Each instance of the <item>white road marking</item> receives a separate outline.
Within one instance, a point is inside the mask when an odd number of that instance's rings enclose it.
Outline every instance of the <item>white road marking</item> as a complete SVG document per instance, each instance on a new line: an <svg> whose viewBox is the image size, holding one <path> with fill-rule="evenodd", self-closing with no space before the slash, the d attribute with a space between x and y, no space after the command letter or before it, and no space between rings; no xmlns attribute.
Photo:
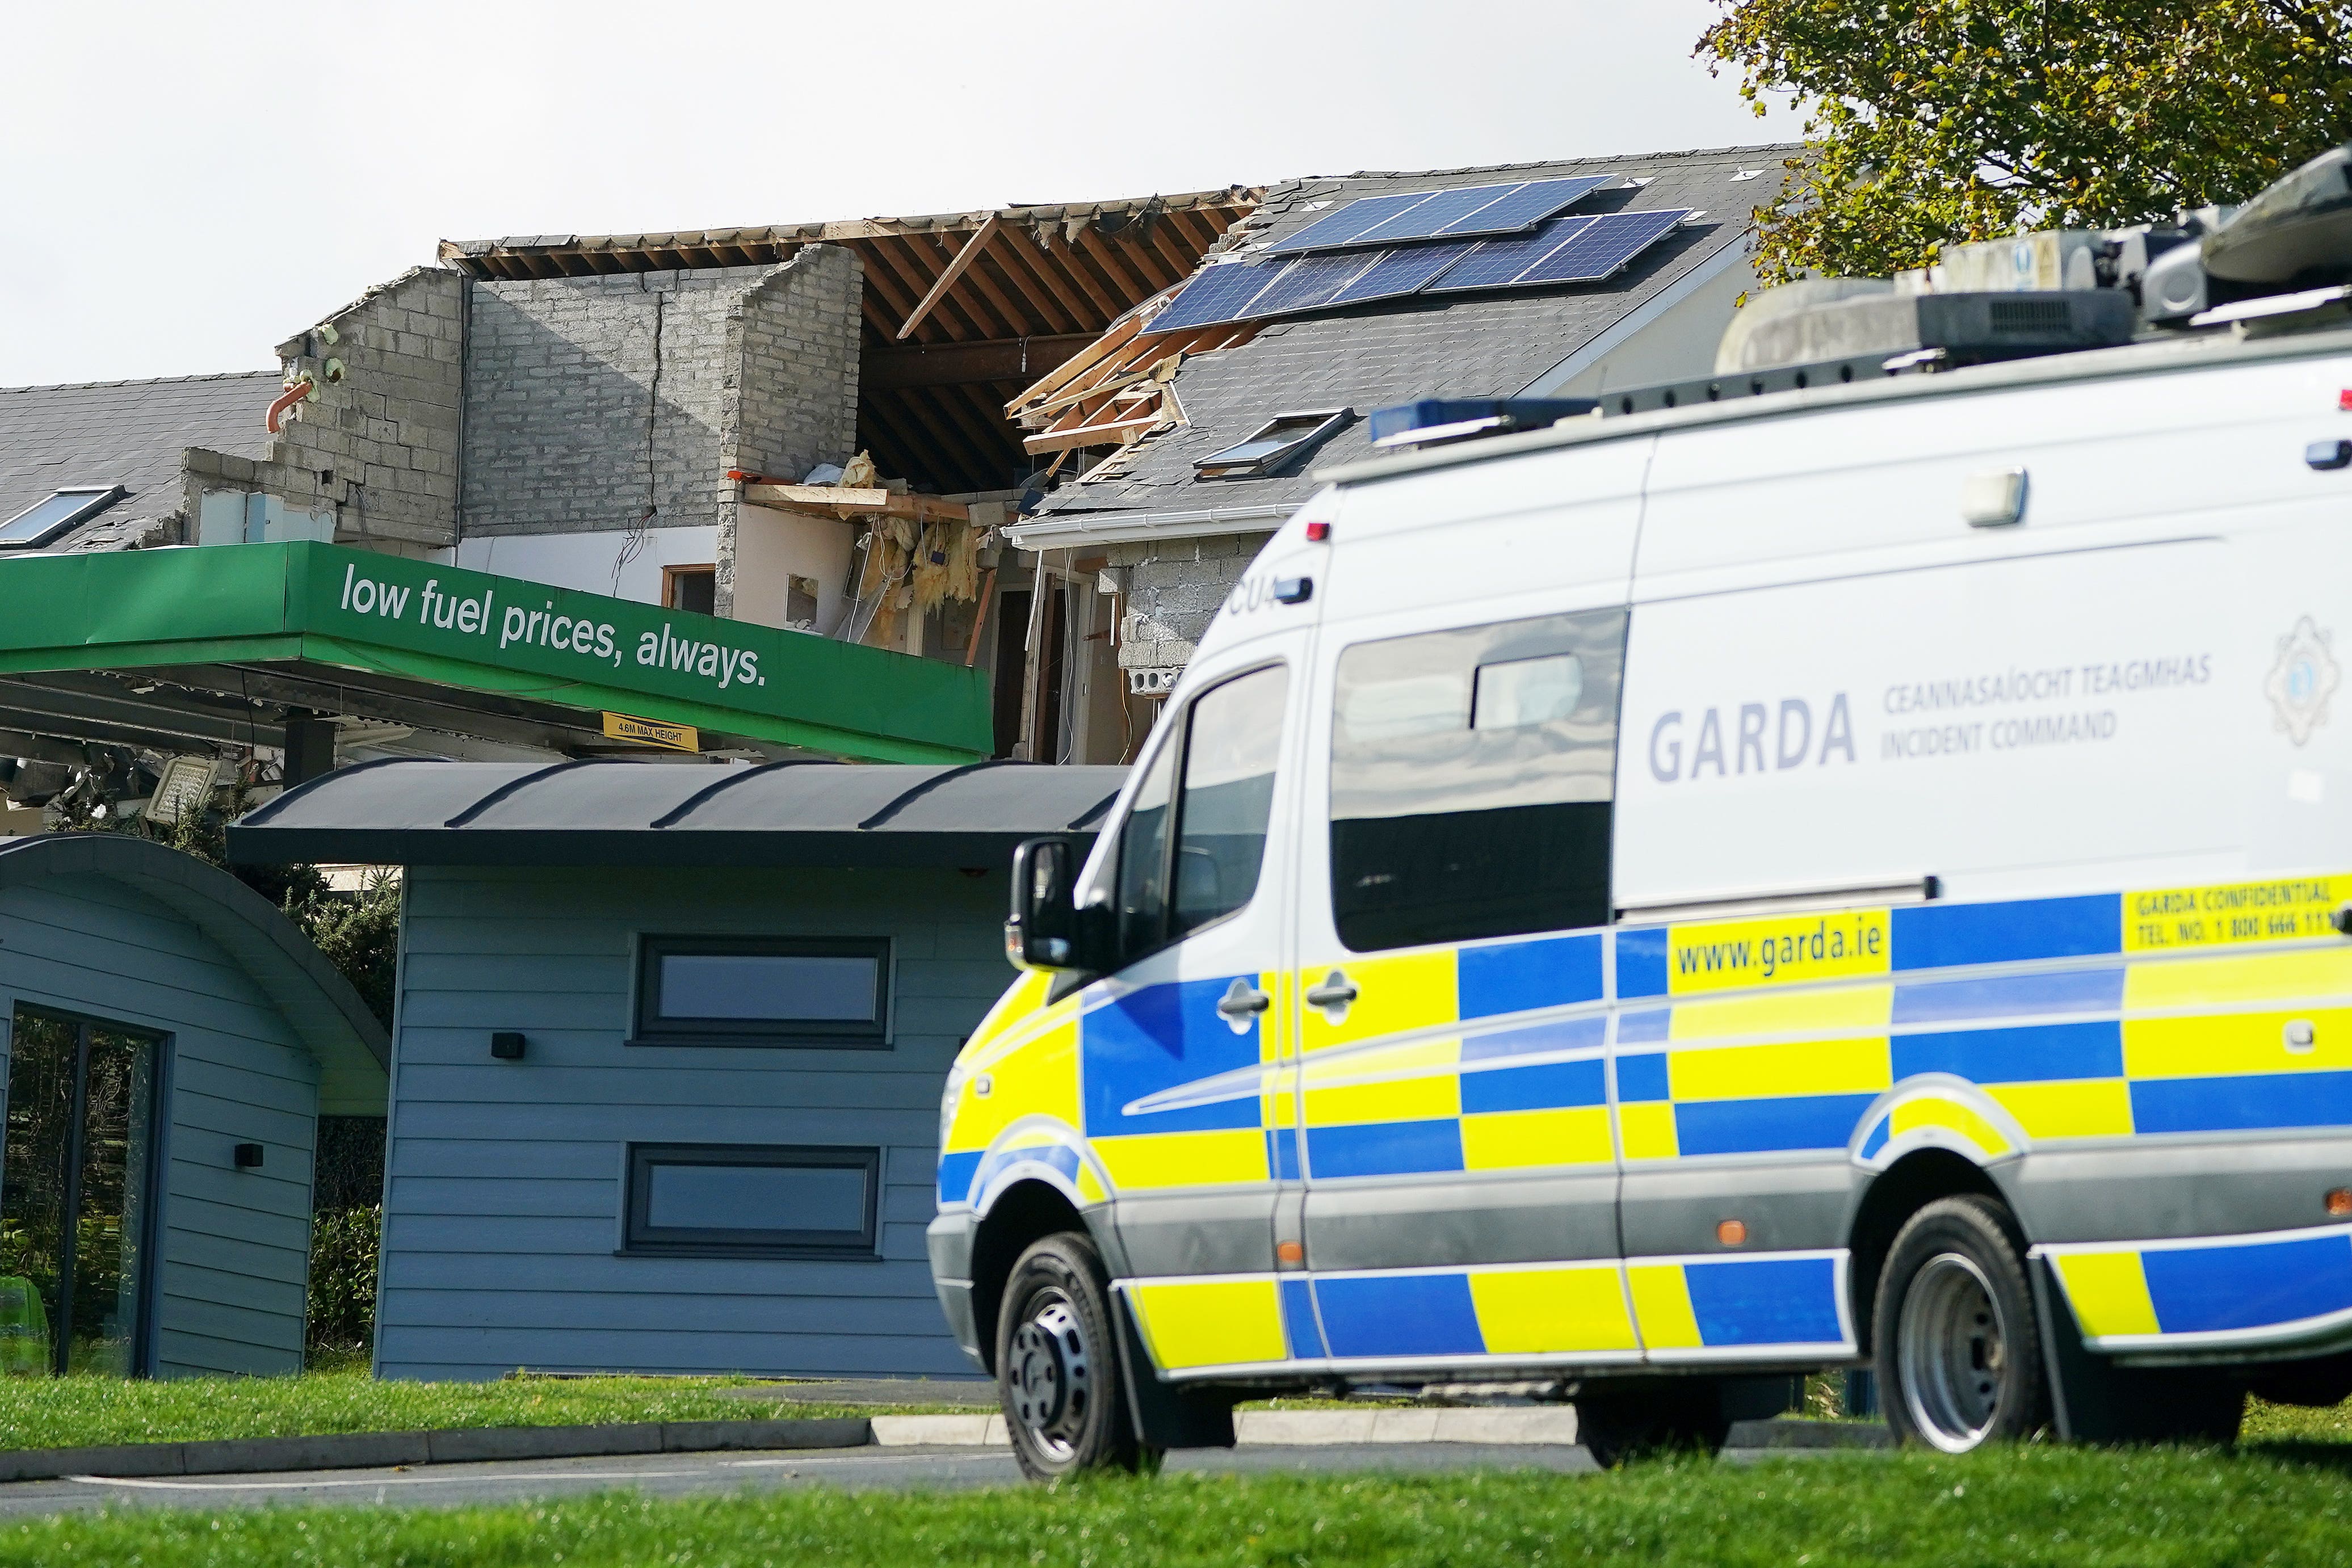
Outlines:
<svg viewBox="0 0 2352 1568"><path fill-rule="evenodd" d="M884 1464L912 1467L943 1458L963 1458L964 1455L913 1454L867 1455L862 1451L856 1455L726 1461L622 1472L544 1470L520 1472L468 1470L464 1473L300 1480L230 1481L173 1480L80 1475L65 1476L62 1479L85 1485L184 1491L222 1490L239 1491L440 1484L483 1484L538 1480L597 1481L637 1480L691 1474L714 1469L794 1469Z"/></svg>
<svg viewBox="0 0 2352 1568"><path fill-rule="evenodd" d="M69 1475L60 1479L87 1485L172 1490L302 1490L313 1488L471 1483L506 1479L620 1480L642 1479L650 1472L533 1472L517 1475L483 1475L478 1473L442 1476L404 1476L337 1479L228 1482L181 1481L80 1475Z"/></svg>

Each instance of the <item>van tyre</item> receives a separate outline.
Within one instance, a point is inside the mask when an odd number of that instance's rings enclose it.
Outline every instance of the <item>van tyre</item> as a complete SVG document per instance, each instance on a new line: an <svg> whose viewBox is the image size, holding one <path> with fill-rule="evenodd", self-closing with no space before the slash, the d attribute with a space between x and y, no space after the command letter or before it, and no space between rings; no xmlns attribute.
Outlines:
<svg viewBox="0 0 2352 1568"><path fill-rule="evenodd" d="M1141 1469L1154 1455L1139 1445L1128 1406L1106 1270L1090 1239L1066 1231L1040 1239L1020 1255L1010 1272L998 1321L996 1363L1003 1408L1017 1462L1032 1479L1053 1480L1087 1469Z"/></svg>
<svg viewBox="0 0 2352 1568"><path fill-rule="evenodd" d="M1897 1234L1882 1273L1874 1314L1875 1364L1885 1416L1899 1439L1954 1453L2027 1437L2047 1421L2048 1391L2042 1343L2016 1228L2009 1210L1994 1199L1972 1195L1939 1199L1916 1211Z"/></svg>

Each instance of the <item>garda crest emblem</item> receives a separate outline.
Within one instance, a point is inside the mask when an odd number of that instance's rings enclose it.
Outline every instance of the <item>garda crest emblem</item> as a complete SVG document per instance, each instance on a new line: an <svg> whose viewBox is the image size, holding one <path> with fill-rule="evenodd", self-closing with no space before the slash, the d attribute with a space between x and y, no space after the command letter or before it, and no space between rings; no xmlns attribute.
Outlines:
<svg viewBox="0 0 2352 1568"><path fill-rule="evenodd" d="M2276 659L2264 685L2274 712L2276 727L2287 734L2297 747L2304 745L2317 727L2326 721L2329 699L2340 683L2340 671L2332 655L2330 633L2317 630L2309 615L2300 618L2292 632L2279 641Z"/></svg>

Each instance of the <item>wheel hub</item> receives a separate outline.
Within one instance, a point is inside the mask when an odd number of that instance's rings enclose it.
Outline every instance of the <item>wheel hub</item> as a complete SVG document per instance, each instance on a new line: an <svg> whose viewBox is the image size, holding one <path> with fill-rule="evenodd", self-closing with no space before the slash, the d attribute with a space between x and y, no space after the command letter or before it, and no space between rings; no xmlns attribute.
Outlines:
<svg viewBox="0 0 2352 1568"><path fill-rule="evenodd" d="M1010 1410L1043 1454L1057 1461L1070 1457L1092 1401L1092 1356L1077 1315L1059 1291L1038 1296L1012 1336L1010 1364L1006 1369Z"/></svg>
<svg viewBox="0 0 2352 1568"><path fill-rule="evenodd" d="M1965 1452L1982 1442L1997 1416L2006 1365L2006 1337L1990 1281L1973 1260L1951 1251L1931 1258L1915 1277L1902 1306L1897 1361L1903 1382L1902 1395L1914 1425L1929 1443L1947 1452Z"/></svg>

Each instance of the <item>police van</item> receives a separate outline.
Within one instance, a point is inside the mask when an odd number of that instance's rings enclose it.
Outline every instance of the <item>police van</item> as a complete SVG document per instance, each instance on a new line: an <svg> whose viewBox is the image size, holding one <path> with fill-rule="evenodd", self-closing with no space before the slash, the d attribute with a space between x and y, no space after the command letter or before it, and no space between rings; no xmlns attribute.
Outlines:
<svg viewBox="0 0 2352 1568"><path fill-rule="evenodd" d="M1198 648L1089 859L1055 840L1023 846L1007 940L1024 971L963 1051L946 1088L931 1255L940 1297L964 1348L998 1377L1018 1457L1038 1477L1231 1440L1233 1402L1277 1391L1513 1383L1571 1399L1596 1454L1711 1440L1802 1371L1871 1365L1898 1436L1955 1453L2053 1424L2071 1437L2234 1436L2245 1394L2329 1404L2352 1392L2352 321L2342 286L2206 304L2190 325L2110 348L1647 403L1515 434L1429 444L1337 476L1271 540Z"/></svg>

